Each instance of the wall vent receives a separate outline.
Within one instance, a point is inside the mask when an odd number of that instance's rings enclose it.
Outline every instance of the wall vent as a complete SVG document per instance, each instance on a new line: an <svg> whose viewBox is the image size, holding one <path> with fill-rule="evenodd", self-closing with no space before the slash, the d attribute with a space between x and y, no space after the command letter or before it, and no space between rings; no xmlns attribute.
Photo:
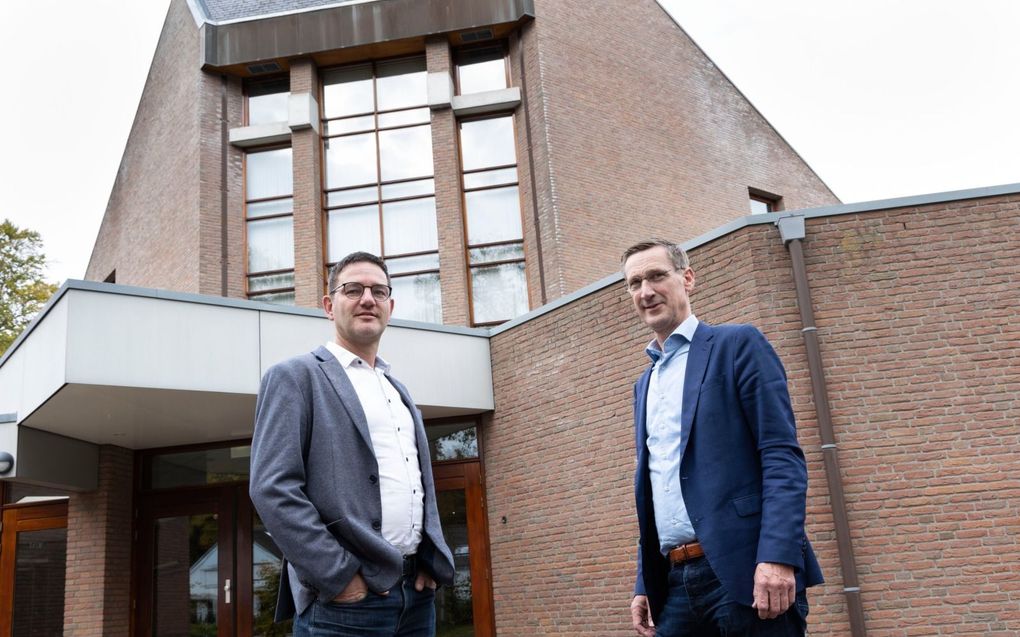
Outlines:
<svg viewBox="0 0 1020 637"><path fill-rule="evenodd" d="M482 29L479 30L461 33L460 35L462 42L467 43L488 40L493 38L493 31L490 29Z"/></svg>
<svg viewBox="0 0 1020 637"><path fill-rule="evenodd" d="M277 62L273 61L257 63L247 65L247 69L252 75L256 75L279 72L283 69Z"/></svg>

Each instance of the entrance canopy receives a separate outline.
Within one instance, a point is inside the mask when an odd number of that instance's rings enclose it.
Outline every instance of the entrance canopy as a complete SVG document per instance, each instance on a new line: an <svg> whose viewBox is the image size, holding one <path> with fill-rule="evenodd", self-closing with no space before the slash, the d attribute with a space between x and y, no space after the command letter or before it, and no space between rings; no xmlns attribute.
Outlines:
<svg viewBox="0 0 1020 637"><path fill-rule="evenodd" d="M0 451L15 455L14 469L0 476L77 489L94 488L97 445L106 444L138 449L248 438L252 435L255 400L262 374L273 364L321 345L332 337L332 323L318 311L248 301L185 294L82 281L68 281L0 361ZM406 384L426 418L482 413L494 407L487 331L394 320L383 337L379 353L393 365L394 376Z"/></svg>

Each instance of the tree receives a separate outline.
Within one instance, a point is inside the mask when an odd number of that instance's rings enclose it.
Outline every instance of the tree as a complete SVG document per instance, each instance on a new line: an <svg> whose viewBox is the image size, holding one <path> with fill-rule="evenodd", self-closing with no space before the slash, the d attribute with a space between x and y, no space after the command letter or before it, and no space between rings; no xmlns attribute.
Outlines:
<svg viewBox="0 0 1020 637"><path fill-rule="evenodd" d="M0 222L0 356L27 326L34 316L57 289L56 285L44 281L42 272L46 259L42 252L42 240L37 232L16 227L8 218Z"/></svg>

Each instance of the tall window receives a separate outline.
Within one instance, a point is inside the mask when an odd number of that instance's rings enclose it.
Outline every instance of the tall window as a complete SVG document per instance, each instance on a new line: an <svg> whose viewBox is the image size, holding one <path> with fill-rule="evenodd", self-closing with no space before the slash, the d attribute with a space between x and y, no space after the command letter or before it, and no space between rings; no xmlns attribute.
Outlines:
<svg viewBox="0 0 1020 637"><path fill-rule="evenodd" d="M285 304L294 304L293 184L291 147L247 153L246 158L246 169L245 211L247 230L247 291L249 299Z"/></svg>
<svg viewBox="0 0 1020 637"><path fill-rule="evenodd" d="M475 325L493 324L513 318L528 311L521 211L512 115L465 121L460 123L461 156L472 304L472 318Z"/></svg>
<svg viewBox="0 0 1020 637"><path fill-rule="evenodd" d="M270 80L251 81L246 88L247 99L246 110L246 120L248 125L256 125L277 122L286 122L289 118L289 78L278 78Z"/></svg>
<svg viewBox="0 0 1020 637"><path fill-rule="evenodd" d="M505 47L502 43L490 44L480 47L471 47L459 49L455 54L457 77L457 94L462 95L487 91L504 89L509 86Z"/></svg>
<svg viewBox="0 0 1020 637"><path fill-rule="evenodd" d="M330 265L357 249L383 256L392 278L395 317L437 323L442 321L433 159L424 56L337 68L323 73L324 148L326 171L327 259Z"/></svg>

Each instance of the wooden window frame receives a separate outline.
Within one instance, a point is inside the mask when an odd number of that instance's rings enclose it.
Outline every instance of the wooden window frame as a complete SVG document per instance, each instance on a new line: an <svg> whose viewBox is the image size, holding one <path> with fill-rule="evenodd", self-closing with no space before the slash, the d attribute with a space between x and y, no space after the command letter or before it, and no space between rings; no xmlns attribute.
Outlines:
<svg viewBox="0 0 1020 637"><path fill-rule="evenodd" d="M244 266L245 270L244 284L245 298L259 302L261 296L291 292L295 292L296 286L259 290L254 292L250 290L249 284L251 277L266 276L277 274L295 273L295 268L288 268L253 272L249 270L248 235L248 224L254 221L261 221L282 218L290 218L293 232L294 215L293 202L290 212L265 215L251 219L247 216L249 204L288 199L294 200L293 186L290 194L248 200L247 191L248 155L288 148L292 149L291 162L291 170L293 174L293 150L291 144L277 144L245 150L243 154L242 177L243 219L244 226L243 241Z"/></svg>

